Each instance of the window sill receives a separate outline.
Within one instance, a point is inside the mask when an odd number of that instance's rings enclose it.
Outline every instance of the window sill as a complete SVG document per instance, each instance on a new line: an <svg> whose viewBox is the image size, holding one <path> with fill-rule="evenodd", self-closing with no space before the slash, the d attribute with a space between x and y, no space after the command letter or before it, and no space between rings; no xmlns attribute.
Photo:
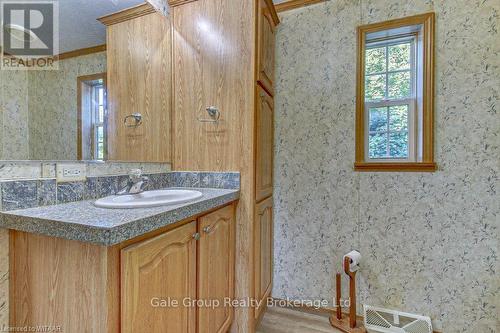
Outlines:
<svg viewBox="0 0 500 333"><path fill-rule="evenodd" d="M418 162L413 163L409 162L402 162L396 163L384 162L380 163L356 162L354 165L354 170L361 172L433 172L437 171L437 166L435 162L430 163Z"/></svg>

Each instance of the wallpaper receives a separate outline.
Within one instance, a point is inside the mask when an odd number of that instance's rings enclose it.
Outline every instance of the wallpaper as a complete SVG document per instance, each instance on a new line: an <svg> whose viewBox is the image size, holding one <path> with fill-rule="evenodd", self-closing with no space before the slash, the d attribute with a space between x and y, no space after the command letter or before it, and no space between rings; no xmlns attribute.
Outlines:
<svg viewBox="0 0 500 333"><path fill-rule="evenodd" d="M162 15L167 16L169 15L169 7L168 0L147 0L156 10L162 14Z"/></svg>
<svg viewBox="0 0 500 333"><path fill-rule="evenodd" d="M358 275L358 302L427 315L432 318L435 329L453 333L468 332L494 333L499 329L500 276L498 264L500 199L499 194L500 118L498 114L500 90L500 2L496 0L334 0L282 13L277 35L277 60L275 110L275 271L273 296L279 298L332 300L334 296L334 274L341 269L341 256L354 248L364 256ZM437 17L436 56L435 150L439 171L435 173L358 173L353 171L354 154L356 29L358 25L423 13L434 11Z"/></svg>
<svg viewBox="0 0 500 333"><path fill-rule="evenodd" d="M32 71L28 73L29 81L28 95L29 105L29 155L31 160L77 160L77 77L80 76L106 72L106 52L99 53L62 60L59 64L59 71Z"/></svg>
<svg viewBox="0 0 500 333"><path fill-rule="evenodd" d="M77 118L77 76L106 72L106 52L61 60L58 71L0 71L0 82L2 89L0 93L0 160L75 160L77 156L76 148Z"/></svg>
<svg viewBox="0 0 500 333"><path fill-rule="evenodd" d="M0 85L2 88L0 92L0 159L27 159L29 154L28 143L26 139L28 135L28 101L27 97L28 77L26 71L4 70L0 70Z"/></svg>

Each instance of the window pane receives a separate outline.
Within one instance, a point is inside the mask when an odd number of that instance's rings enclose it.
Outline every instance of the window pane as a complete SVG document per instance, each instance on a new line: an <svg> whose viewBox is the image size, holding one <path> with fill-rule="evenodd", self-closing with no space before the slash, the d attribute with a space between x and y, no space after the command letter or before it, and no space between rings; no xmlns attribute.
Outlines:
<svg viewBox="0 0 500 333"><path fill-rule="evenodd" d="M381 47L379 48L366 49L366 74L385 72L386 70L386 47Z"/></svg>
<svg viewBox="0 0 500 333"><path fill-rule="evenodd" d="M411 96L410 82L410 72L401 72L397 73L390 73L388 77L389 85L388 90L389 98L391 99L402 98L406 98Z"/></svg>
<svg viewBox="0 0 500 333"><path fill-rule="evenodd" d="M97 146L97 159L103 159L104 155L104 144L102 143L98 143Z"/></svg>
<svg viewBox="0 0 500 333"><path fill-rule="evenodd" d="M99 107L98 114L98 121L102 123L104 122L104 108L101 104Z"/></svg>
<svg viewBox="0 0 500 333"><path fill-rule="evenodd" d="M99 87L98 95L99 101L98 105L102 105L104 100L104 92L102 87L103 86Z"/></svg>
<svg viewBox="0 0 500 333"><path fill-rule="evenodd" d="M407 131L408 129L408 112L409 106L407 105L401 105L399 106L393 106L389 107L390 120L389 129L391 131L399 131L403 130Z"/></svg>
<svg viewBox="0 0 500 333"><path fill-rule="evenodd" d="M369 141L369 157L372 158L382 158L387 156L387 133L373 133L375 134L370 134Z"/></svg>
<svg viewBox="0 0 500 333"><path fill-rule="evenodd" d="M410 69L411 59L411 43L406 43L390 46L389 47L389 56L388 69L389 71L400 70Z"/></svg>
<svg viewBox="0 0 500 333"><path fill-rule="evenodd" d="M366 77L365 99L368 100L374 100L383 99L385 96L385 80L386 76L384 75L371 75Z"/></svg>
<svg viewBox="0 0 500 333"><path fill-rule="evenodd" d="M102 126L98 126L97 129L97 141L99 142L103 142L104 135L103 131L103 127Z"/></svg>
<svg viewBox="0 0 500 333"><path fill-rule="evenodd" d="M407 158L408 156L408 132L406 131L403 131L399 132L391 132L390 135L390 140L389 144L390 150L390 156L393 158Z"/></svg>
<svg viewBox="0 0 500 333"><path fill-rule="evenodd" d="M369 130L370 132L374 132L387 131L387 107L382 107L378 108L370 108L369 111Z"/></svg>

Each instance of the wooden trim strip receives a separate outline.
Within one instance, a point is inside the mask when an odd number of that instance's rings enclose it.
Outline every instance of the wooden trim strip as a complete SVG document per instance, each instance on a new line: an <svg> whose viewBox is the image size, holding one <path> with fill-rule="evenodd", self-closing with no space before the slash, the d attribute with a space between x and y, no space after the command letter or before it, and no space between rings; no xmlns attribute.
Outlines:
<svg viewBox="0 0 500 333"><path fill-rule="evenodd" d="M372 163L356 162L354 165L354 171L378 172L382 171L383 172L434 172L438 169L436 163L414 162L416 163Z"/></svg>
<svg viewBox="0 0 500 333"><path fill-rule="evenodd" d="M170 7L174 7L178 6L192 2L196 1L198 0L169 0L168 2Z"/></svg>
<svg viewBox="0 0 500 333"><path fill-rule="evenodd" d="M59 54L52 57L48 57L47 59L52 59L55 61L65 60L71 58L87 55L106 51L107 46L105 45L107 44L101 44L103 45L99 45L75 50ZM2 53L6 57L11 57L16 58L16 56L11 55L7 53Z"/></svg>
<svg viewBox="0 0 500 333"><path fill-rule="evenodd" d="M274 4L272 0L265 0L270 16L275 26L277 26L280 22L279 18L277 14L276 6Z"/></svg>
<svg viewBox="0 0 500 333"><path fill-rule="evenodd" d="M66 59L85 55L102 52L106 51L106 44L101 44L103 45L99 45L91 47L79 49L72 51L62 53L54 57L58 60L62 60Z"/></svg>
<svg viewBox="0 0 500 333"><path fill-rule="evenodd" d="M156 12L156 10L150 3L145 3L140 5L136 6L108 15L96 19L107 26L115 24L133 19L139 17Z"/></svg>
<svg viewBox="0 0 500 333"><path fill-rule="evenodd" d="M307 6L324 2L328 1L326 0L290 0L285 2L281 3L275 5L276 10L279 14L281 12L290 10Z"/></svg>

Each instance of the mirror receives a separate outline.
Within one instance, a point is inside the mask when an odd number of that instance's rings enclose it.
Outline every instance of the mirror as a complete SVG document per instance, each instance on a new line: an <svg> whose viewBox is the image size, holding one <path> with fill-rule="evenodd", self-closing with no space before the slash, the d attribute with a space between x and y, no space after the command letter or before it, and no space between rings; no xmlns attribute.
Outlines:
<svg viewBox="0 0 500 333"><path fill-rule="evenodd" d="M59 23L59 55L56 69L46 70L0 69L0 160L106 160L107 143L106 136L106 28L97 18L145 3L139 0L101 0L97 1L77 0L58 1ZM5 24L1 32L6 36Z"/></svg>

